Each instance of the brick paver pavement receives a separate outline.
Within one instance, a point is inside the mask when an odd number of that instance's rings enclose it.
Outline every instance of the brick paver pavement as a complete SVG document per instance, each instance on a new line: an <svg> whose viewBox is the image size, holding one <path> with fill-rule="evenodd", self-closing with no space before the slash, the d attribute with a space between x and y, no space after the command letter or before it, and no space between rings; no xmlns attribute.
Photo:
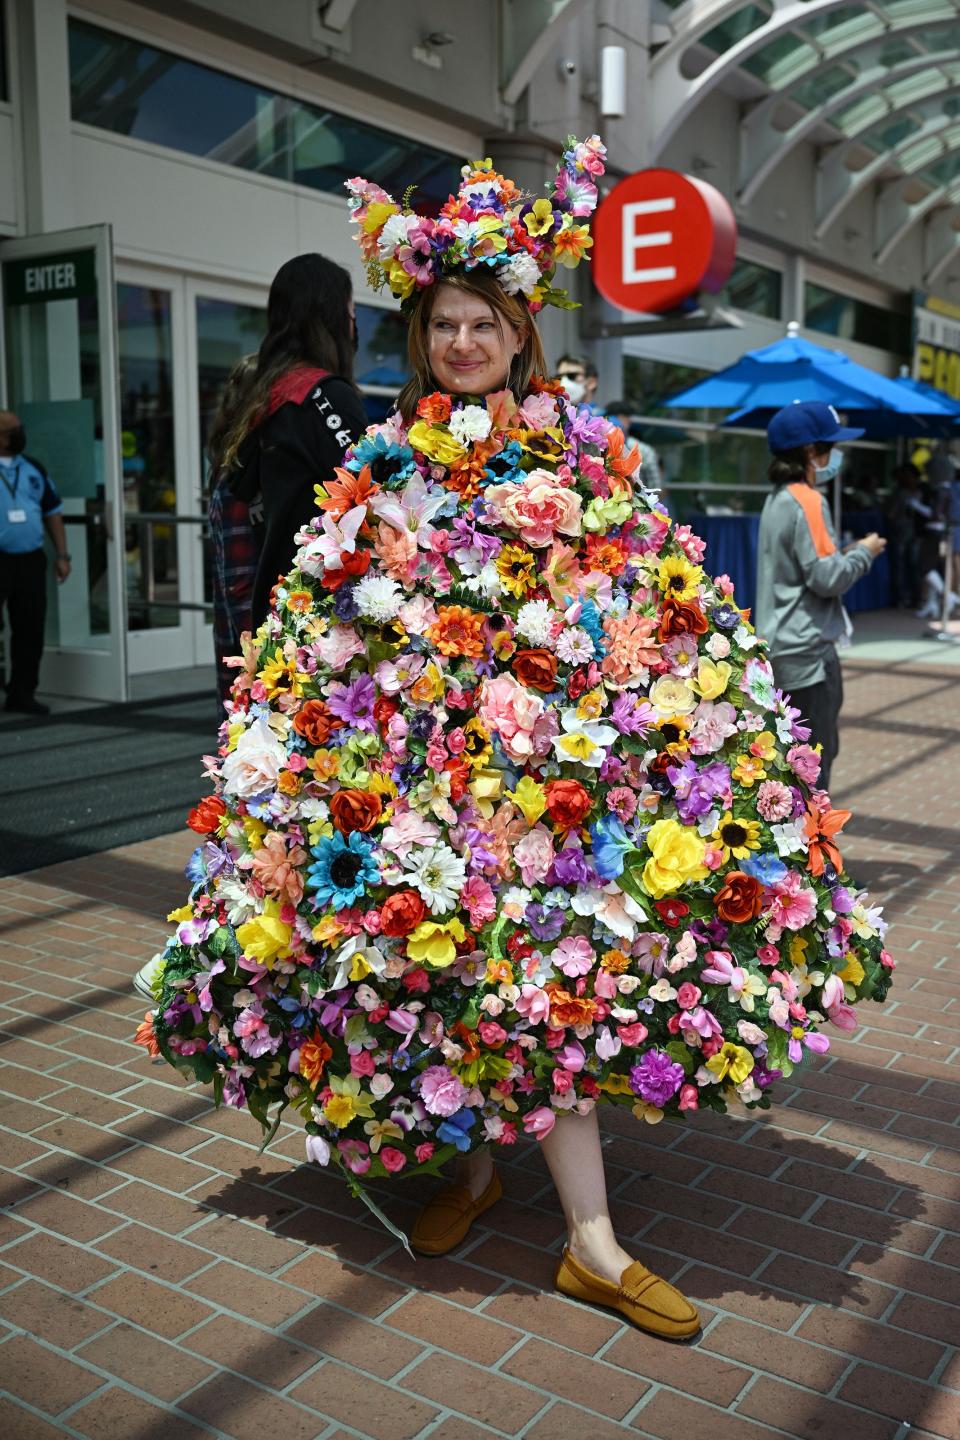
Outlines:
<svg viewBox="0 0 960 1440"><path fill-rule="evenodd" d="M550 1292L563 1226L536 1150L521 1148L504 1167L506 1199L448 1260L412 1262L333 1177L302 1164L302 1137L288 1126L263 1156L249 1117L219 1112L129 1042L144 1006L130 997L129 976L163 936L165 910L183 900L187 833L8 879L0 890L3 1128L6 1216L0 1238L0 1430L11 1439L159 1440L372 1437L376 1440L648 1436L668 1440L756 1440L776 1435L826 1440L960 1439L960 1065L960 868L960 669L934 661L926 667L866 663L847 668L847 721L835 797L858 811L845 848L855 873L888 903L900 967L892 1004L865 1012L863 1029L784 1085L772 1115L644 1127L623 1112L603 1114L615 1218L627 1244L702 1303L706 1332L694 1348L669 1347ZM385 1205L404 1224L424 1192L410 1183L391 1191Z"/></svg>

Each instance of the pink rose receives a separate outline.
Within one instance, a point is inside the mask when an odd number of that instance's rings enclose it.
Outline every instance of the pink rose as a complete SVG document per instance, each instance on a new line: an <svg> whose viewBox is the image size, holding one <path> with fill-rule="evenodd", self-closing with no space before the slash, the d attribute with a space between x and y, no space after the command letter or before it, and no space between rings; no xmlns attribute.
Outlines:
<svg viewBox="0 0 960 1440"><path fill-rule="evenodd" d="M416 1147L415 1152L415 1156L419 1164L423 1164L429 1162L433 1157L435 1150L434 1142L423 1142Z"/></svg>
<svg viewBox="0 0 960 1440"><path fill-rule="evenodd" d="M677 998L678 1004L681 1009L690 1010L700 1002L701 992L697 986L690 982L684 982L679 988Z"/></svg>
<svg viewBox="0 0 960 1440"><path fill-rule="evenodd" d="M787 753L787 760L799 778L809 785L814 785L819 776L821 767L821 756L809 745L804 744L791 747Z"/></svg>
<svg viewBox="0 0 960 1440"><path fill-rule="evenodd" d="M358 1053L350 1055L350 1073L356 1076L365 1077L372 1076L375 1072L376 1066L372 1055L369 1051L363 1050Z"/></svg>
<svg viewBox="0 0 960 1440"><path fill-rule="evenodd" d="M524 885L531 886L544 879L554 859L555 854L552 835L546 827L538 823L515 845L513 852L513 858L519 867Z"/></svg>
<svg viewBox="0 0 960 1440"><path fill-rule="evenodd" d="M535 750L533 732L544 711L544 701L507 674L483 681L479 696L478 715L487 731L496 732L507 755L522 764L530 759Z"/></svg>
<svg viewBox="0 0 960 1440"><path fill-rule="evenodd" d="M523 1127L525 1132L541 1140L552 1131L556 1122L556 1114L548 1108L541 1106L528 1113L523 1120Z"/></svg>
<svg viewBox="0 0 960 1440"><path fill-rule="evenodd" d="M550 472L537 469L528 473L521 484L506 484L489 487L484 493L484 501L498 513L503 524L519 532L522 539L533 548L543 548L549 545L557 534L575 536L581 533L582 524L581 501L577 493L561 486Z"/></svg>
<svg viewBox="0 0 960 1440"><path fill-rule="evenodd" d="M679 1092L678 1107L681 1112L688 1111L697 1110L698 1106L698 1091L696 1086L690 1083L682 1084Z"/></svg>
<svg viewBox="0 0 960 1440"><path fill-rule="evenodd" d="M635 1047L643 1043L648 1034L648 1029L641 1021L628 1024L617 1025L617 1032L622 1042L630 1047Z"/></svg>
<svg viewBox="0 0 960 1440"><path fill-rule="evenodd" d="M564 1095L568 1093L573 1087L573 1077L569 1071L561 1067L559 1067L553 1071L551 1079L553 1088L557 1094Z"/></svg>
<svg viewBox="0 0 960 1440"><path fill-rule="evenodd" d="M404 1168L407 1162L404 1154L394 1147L384 1146L380 1152L380 1159L389 1173L397 1173Z"/></svg>

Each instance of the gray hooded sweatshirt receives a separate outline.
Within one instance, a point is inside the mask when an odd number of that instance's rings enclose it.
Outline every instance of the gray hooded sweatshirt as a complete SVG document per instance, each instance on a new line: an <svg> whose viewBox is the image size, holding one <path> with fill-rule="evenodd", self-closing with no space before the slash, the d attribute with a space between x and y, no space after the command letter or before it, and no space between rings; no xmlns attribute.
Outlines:
<svg viewBox="0 0 960 1440"><path fill-rule="evenodd" d="M805 513L786 485L778 486L765 501L760 521L757 594L753 620L757 631L767 642L779 685L792 692L817 683L825 678L824 658L844 631L844 613L840 597L870 569L873 556L859 543L846 553L820 554ZM835 546L836 542L826 498L819 495L826 535Z"/></svg>

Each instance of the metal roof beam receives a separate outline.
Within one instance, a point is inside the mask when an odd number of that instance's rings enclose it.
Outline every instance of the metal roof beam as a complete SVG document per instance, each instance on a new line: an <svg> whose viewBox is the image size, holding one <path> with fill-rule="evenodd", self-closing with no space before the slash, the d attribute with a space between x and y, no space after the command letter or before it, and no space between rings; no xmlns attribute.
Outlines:
<svg viewBox="0 0 960 1440"><path fill-rule="evenodd" d="M937 210L929 216L924 225L923 250L924 285L929 290L943 272L960 253L960 233L951 222L957 217L955 209L946 207ZM954 203L960 201L960 184L951 190L950 194Z"/></svg>
<svg viewBox="0 0 960 1440"><path fill-rule="evenodd" d="M864 69L852 83L826 100L785 131L776 130L771 122L775 108L765 99L747 115L740 128L739 200L744 206L752 200L761 186L792 148L807 138L835 112L862 94L891 84L917 72L936 69L945 64L960 59L960 49L939 52L932 67L930 54L915 55L890 68L877 59L882 49L882 42L862 49Z"/></svg>
<svg viewBox="0 0 960 1440"><path fill-rule="evenodd" d="M875 208L875 263L883 265L914 226L938 208L956 204L960 198L960 183L951 187L942 185L917 202L911 203L906 200L904 193L912 177L906 176L880 188Z"/></svg>
<svg viewBox="0 0 960 1440"><path fill-rule="evenodd" d="M941 93L936 100L934 109L919 129L913 131L896 145L881 153L858 170L847 169L846 160L853 146L865 142L861 139L852 139L830 148L818 163L815 174L815 219L814 237L820 241L849 204L881 175L891 163L899 163L900 156L918 142L932 138L958 124L956 118L942 113L943 97ZM889 123L891 116L899 112L893 109L884 118L884 123ZM915 107L905 107L906 112Z"/></svg>

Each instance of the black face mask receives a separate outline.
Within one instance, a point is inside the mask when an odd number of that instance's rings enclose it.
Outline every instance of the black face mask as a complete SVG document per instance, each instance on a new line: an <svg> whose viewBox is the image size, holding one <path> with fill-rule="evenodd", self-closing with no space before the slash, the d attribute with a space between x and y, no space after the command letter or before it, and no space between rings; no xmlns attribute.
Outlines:
<svg viewBox="0 0 960 1440"><path fill-rule="evenodd" d="M6 432L6 438L8 449L8 453L12 455L19 455L25 449L26 443L26 434L24 426L20 425L11 429Z"/></svg>

